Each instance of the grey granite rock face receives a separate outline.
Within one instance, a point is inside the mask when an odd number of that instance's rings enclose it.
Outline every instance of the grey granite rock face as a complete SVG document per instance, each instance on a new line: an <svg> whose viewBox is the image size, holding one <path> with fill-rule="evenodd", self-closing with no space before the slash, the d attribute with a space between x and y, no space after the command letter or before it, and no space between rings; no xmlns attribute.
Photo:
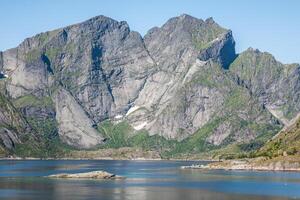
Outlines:
<svg viewBox="0 0 300 200"><path fill-rule="evenodd" d="M101 26L96 30L92 30L90 34L84 32L84 35L77 35L78 39L78 43L82 44L86 43L88 51L83 54L89 56L82 59L83 64L78 64L78 60L75 61L80 68L80 82L76 84L77 86L72 92L93 118L97 122L113 117L120 113L124 114L129 109L130 105L137 97L144 84L147 77L153 67L154 63L148 54L144 46L142 38L138 33L130 31L126 22L117 22L101 17L92 22ZM85 31L87 25L84 23L78 26L79 30ZM80 56L74 55L75 59ZM107 26L104 22L111 25ZM89 46L91 42L93 46ZM103 30L103 32L96 31Z"/></svg>
<svg viewBox="0 0 300 200"><path fill-rule="evenodd" d="M214 145L218 145L222 144L223 141L231 134L230 123L226 122L227 123L224 123L217 127L212 135L211 135L206 139L208 143L210 143Z"/></svg>
<svg viewBox="0 0 300 200"><path fill-rule="evenodd" d="M21 143L21 142L17 134L11 130L10 130L6 128L0 128L0 138L5 148L10 149L8 150L13 150L13 148L14 148L16 144Z"/></svg>
<svg viewBox="0 0 300 200"><path fill-rule="evenodd" d="M82 108L71 95L71 94L64 89L60 88L56 91L55 98L55 102L57 114L56 115L57 123L58 121L59 134L62 141L72 146L76 146L78 148L82 148L84 149L91 148L103 142L103 137L98 133L94 127L94 122L90 119Z"/></svg>
<svg viewBox="0 0 300 200"><path fill-rule="evenodd" d="M253 96L257 97L262 105L263 105L276 117L284 124L288 125L291 120L300 112L300 68L299 64L285 65L275 60L275 59L271 54L250 48L248 50L240 54L230 67L230 69L235 75L237 82L250 90Z"/></svg>
<svg viewBox="0 0 300 200"><path fill-rule="evenodd" d="M18 98L18 97L37 92L47 87L48 81L48 75L45 63L42 60L36 49L31 51L35 51L26 54L27 50L23 50L27 47L22 47L26 44L20 45L20 47L3 52L3 69L10 79L7 82L7 89L9 93L12 98Z"/></svg>
<svg viewBox="0 0 300 200"><path fill-rule="evenodd" d="M3 66L3 52L0 51L0 69L2 72Z"/></svg>
<svg viewBox="0 0 300 200"><path fill-rule="evenodd" d="M203 61L206 61L210 59L220 63L225 68L232 62L235 57L235 43L230 30L227 30L221 27L210 18L204 21L185 14L181 15L181 16L172 18L165 23L161 28L155 28L150 30L144 37L145 44L151 56L159 65L169 69L177 68L181 67L176 67L178 64L189 65L195 62L195 58L198 58Z"/></svg>
<svg viewBox="0 0 300 200"><path fill-rule="evenodd" d="M203 50L198 57L201 60L207 60L211 59L219 63L223 66L224 69L228 69L230 64L231 64L236 57L235 48L235 42L233 38L232 33L233 32L229 31L214 39L214 40L207 49Z"/></svg>
<svg viewBox="0 0 300 200"><path fill-rule="evenodd" d="M0 146L2 146L9 150L13 150L17 143L18 144L24 142L22 137L26 137L29 133L30 134L34 137L35 137L35 133L34 132L26 121L18 112L5 96L0 93Z"/></svg>
<svg viewBox="0 0 300 200"><path fill-rule="evenodd" d="M291 84L297 89L299 85L299 66L294 65L285 68L272 59L251 57L240 55L236 58L234 41L231 31L221 27L211 18L204 21L184 14L170 19L161 27L151 28L143 39L140 34L131 30L126 22L119 22L104 16L99 16L78 24L39 34L26 40L17 47L3 52L0 57L0 68L9 76L5 81L5 89L10 99L26 119L34 119L39 121L56 119L58 134L62 141L74 147L87 149L103 144L104 137L94 128L101 122L108 119L114 121L127 120L135 130L146 129L151 135L158 134L165 137L180 140L199 134L205 142L214 145L224 145L238 142L249 141L266 132L274 132L273 128L278 126L274 116L285 122L280 115L288 117L289 113L298 113L298 89L285 90ZM201 135L207 125L211 131L209 135ZM260 73L255 73L257 68L261 69ZM290 96L288 101L283 97ZM288 107L280 108L287 103ZM275 72L272 64L276 65ZM280 88L276 88L277 83Z"/></svg>
<svg viewBox="0 0 300 200"><path fill-rule="evenodd" d="M223 95L215 88L208 88L199 84L200 85L187 86L188 83L192 82L196 74L206 73L204 69L208 66L207 61L211 60L226 68L229 60L231 62L235 54L234 45L234 41L230 31L222 28L211 19L205 21L197 19L188 15L183 15L170 19L160 28L153 28L144 36L145 45L150 55L156 63L155 71L148 77L143 89L140 93L138 99L134 102L136 107L147 111L142 115L138 112L134 113L139 115L139 119L134 118L133 123L134 127L141 128L146 128L152 134L159 134L165 137L182 139L192 134L210 120L218 105L222 104L223 100Z"/></svg>
<svg viewBox="0 0 300 200"><path fill-rule="evenodd" d="M16 99L28 95L34 95L41 98L52 96L52 92L61 86L65 87L75 98L91 119L97 123L109 118L113 117L119 113L125 113L137 97L146 80L147 76L151 71L154 63L144 46L143 40L139 34L130 30L126 22L119 22L103 16L99 16L91 19L85 22L60 29L40 34L32 38L26 39L19 47L4 52L4 70L9 74L10 78L7 82L7 89L11 98ZM22 110L25 115L32 116L32 109L40 110L40 108L33 108L23 107ZM53 110L44 110L46 115L52 116ZM96 140L91 143L96 145L99 140ZM59 132L64 132L61 128Z"/></svg>

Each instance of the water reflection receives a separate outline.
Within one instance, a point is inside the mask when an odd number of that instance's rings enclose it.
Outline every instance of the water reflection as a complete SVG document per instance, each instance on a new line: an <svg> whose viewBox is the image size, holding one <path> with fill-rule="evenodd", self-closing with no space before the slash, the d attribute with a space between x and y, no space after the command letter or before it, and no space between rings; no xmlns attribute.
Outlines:
<svg viewBox="0 0 300 200"><path fill-rule="evenodd" d="M153 162L121 161L0 161L0 199L91 199L103 199L107 200L128 199L140 200L144 199L171 200L184 200L195 199L212 200L223 199L227 200L243 199L260 200L264 199L280 200L296 198L300 198L300 173L284 173L229 171L181 170L179 166L193 163L157 161ZM72 180L50 179L42 177L49 174L65 172L76 172L96 170L100 169L128 177L124 180Z"/></svg>
<svg viewBox="0 0 300 200"><path fill-rule="evenodd" d="M195 199L204 200L215 200L219 199L228 200L241 200L239 199L252 200L280 200L287 199L289 198L269 197L265 196L245 195L225 193L199 189L189 189L185 188L153 187L103 187L95 182L60 182L62 181L48 183L46 182L40 182L37 184L34 182L12 182L10 181L5 183L1 182L1 187L6 189L1 189L1 199L75 199L98 199L121 200L125 199L142 200L153 199L161 200L159 199L168 200L191 200ZM12 191L9 193L3 193L3 191Z"/></svg>

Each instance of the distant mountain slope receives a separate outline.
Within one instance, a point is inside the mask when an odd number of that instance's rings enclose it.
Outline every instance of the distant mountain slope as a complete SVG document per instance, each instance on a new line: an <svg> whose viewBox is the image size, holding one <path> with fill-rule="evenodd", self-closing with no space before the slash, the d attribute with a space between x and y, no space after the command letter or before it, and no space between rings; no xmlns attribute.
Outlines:
<svg viewBox="0 0 300 200"><path fill-rule="evenodd" d="M252 95L256 97L260 102L263 105L277 118L284 124L288 125L290 120L294 118L299 113L300 107L300 81L299 77L300 71L300 65L298 64L285 65L275 60L275 59L271 54L250 48L240 54L237 58L230 66L230 71L236 75L236 79L239 84L249 89Z"/></svg>
<svg viewBox="0 0 300 200"><path fill-rule="evenodd" d="M0 154L7 154L14 152L17 146L22 144L31 142L32 148L36 148L33 146L37 145L38 139L37 139L34 131L23 117L19 113L9 101L5 96L0 93Z"/></svg>
<svg viewBox="0 0 300 200"><path fill-rule="evenodd" d="M81 23L39 34L22 42L18 47L0 53L0 69L7 77L2 77L3 86L2 93L15 109L16 115L22 116L26 122L38 135L47 155L57 149L98 149L110 147L117 148L125 146L159 150L162 155L177 156L196 154L226 148L233 145L241 152L259 148L300 112L299 95L299 65L284 65L277 61L269 54L250 49L238 55L235 52L235 44L231 31L221 27L209 17L206 21L184 14L170 19L161 27L154 27L142 38L140 34L131 30L126 22L119 22L104 16L98 16ZM18 139L22 133L32 135L31 131L27 130L14 133ZM9 148L3 144L2 151ZM5 137L5 133L1 133L1 137ZM241 147L246 145L250 148Z"/></svg>
<svg viewBox="0 0 300 200"><path fill-rule="evenodd" d="M256 152L257 157L258 156L266 156L271 158L291 155L289 156L298 155L299 158L300 148L300 119L298 116L298 119L292 124L284 129L277 135L266 143L263 147Z"/></svg>

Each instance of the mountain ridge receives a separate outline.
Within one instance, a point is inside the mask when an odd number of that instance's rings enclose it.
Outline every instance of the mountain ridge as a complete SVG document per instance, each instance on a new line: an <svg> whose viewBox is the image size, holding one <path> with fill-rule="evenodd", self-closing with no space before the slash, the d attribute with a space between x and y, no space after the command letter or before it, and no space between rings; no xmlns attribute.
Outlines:
<svg viewBox="0 0 300 200"><path fill-rule="evenodd" d="M164 151L171 155L195 154L235 145L242 151L244 143L259 147L300 111L299 96L299 65L282 65L270 55L251 49L239 54L235 54L235 43L231 30L222 28L211 18L203 20L184 14L167 21L163 26L151 28L143 38L137 31L131 31L126 22L119 22L101 15L76 24L39 34L25 40L17 47L0 53L0 70L7 74L8 78L1 80L6 96L19 111L31 123L48 125L37 131L43 136L46 129L50 136L50 142L54 138L75 148L84 149L96 148L111 143L105 136L119 134L121 140L130 141L132 137L137 137L143 131L150 137L155 136L156 147L161 142L170 144ZM107 121L112 122L109 135L97 131ZM117 124L122 122L131 127L129 132L116 129ZM65 90L68 97L54 97L58 91ZM81 122L71 116L75 114L80 115ZM272 73L265 73L266 68ZM254 73L257 69L261 73Z"/></svg>

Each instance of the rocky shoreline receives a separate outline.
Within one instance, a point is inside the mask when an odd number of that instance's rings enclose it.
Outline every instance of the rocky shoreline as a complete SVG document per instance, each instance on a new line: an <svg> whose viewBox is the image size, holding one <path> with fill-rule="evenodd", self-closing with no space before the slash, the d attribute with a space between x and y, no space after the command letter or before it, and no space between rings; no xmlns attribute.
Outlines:
<svg viewBox="0 0 300 200"><path fill-rule="evenodd" d="M181 169L199 169L218 170L243 170L264 171L295 171L300 172L300 162L288 159L284 160L277 159L271 160L273 159L260 158L256 158L254 159L250 159L232 160L228 160L216 162L213 162L206 165L200 165L182 166Z"/></svg>
<svg viewBox="0 0 300 200"><path fill-rule="evenodd" d="M0 160L129 160L144 161L142 160L149 161L156 161L163 160L165 159L156 158L150 159L152 158L142 158L144 157L138 158L118 158L118 159L111 157L103 157L87 158L83 157L81 158L75 157L71 157L53 158L45 158L27 157L2 157Z"/></svg>
<svg viewBox="0 0 300 200"><path fill-rule="evenodd" d="M152 158L154 159L148 158L134 158L130 159L126 158L121 159L117 159L109 157L87 158L74 158L70 157L60 158L38 158L28 157L24 158L18 157L4 157L0 159L1 160L120 160L153 161L196 161L202 161L211 162L205 165L201 164L195 164L187 166L181 166L181 169L196 169L219 170L236 170L271 171L295 171L300 172L300 160L296 159L292 159L289 157L272 159L262 158L249 159L231 160L225 160L221 161L211 160L177 159L162 159ZM64 174L60 174L63 176Z"/></svg>
<svg viewBox="0 0 300 200"><path fill-rule="evenodd" d="M118 160L137 161L195 161L195 162L199 161L212 162L216 162L216 160L203 159L199 160L193 159L178 159L180 158L175 159L171 159L155 158L146 158L142 157L132 158L120 158L106 157L102 157L88 158L84 157L80 158L76 157L71 157L53 158L44 158L26 157L2 157L0 160Z"/></svg>

